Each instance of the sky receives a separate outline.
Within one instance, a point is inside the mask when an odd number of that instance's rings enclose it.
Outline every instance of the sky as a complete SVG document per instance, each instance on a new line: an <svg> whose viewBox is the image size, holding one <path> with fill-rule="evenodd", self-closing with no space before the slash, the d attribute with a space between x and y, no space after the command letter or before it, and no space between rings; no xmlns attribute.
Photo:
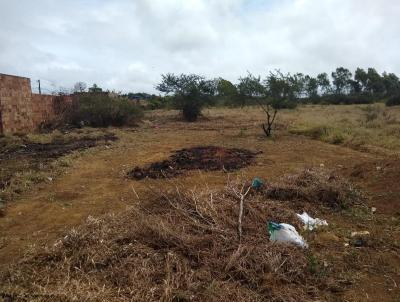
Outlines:
<svg viewBox="0 0 400 302"><path fill-rule="evenodd" d="M0 0L0 73L31 77L33 90L37 89L36 81L40 78L44 92L51 92L61 87L70 88L78 81L86 82L89 86L95 83L105 89L127 92L141 92L156 93L155 87L164 73L195 73L211 78L222 77L234 82L248 72L263 76L267 75L269 70L279 69L284 72L300 72L314 76L322 72L329 73L339 66L344 66L354 71L356 67L374 67L380 72L386 71L400 74L400 1L394 0L136 0Z"/></svg>

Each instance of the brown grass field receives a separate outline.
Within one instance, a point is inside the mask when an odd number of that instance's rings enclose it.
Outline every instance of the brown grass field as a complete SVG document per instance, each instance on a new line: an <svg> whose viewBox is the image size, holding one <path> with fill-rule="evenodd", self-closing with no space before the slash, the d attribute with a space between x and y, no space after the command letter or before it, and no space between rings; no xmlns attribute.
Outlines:
<svg viewBox="0 0 400 302"><path fill-rule="evenodd" d="M264 118L262 111L254 107L233 109L221 108L204 109L202 119L195 123L183 123L175 111L149 111L138 128L77 129L65 134L58 131L52 133L0 138L1 175L5 180L0 196L5 203L0 220L0 301L346 301L400 301L400 186L400 109L377 104L354 106L306 106L280 112L273 137L267 140L260 126ZM125 176L135 167L167 159L176 150L199 146L215 146L227 148L245 148L258 153L250 166L234 171L187 171L172 178L134 180ZM310 245L308 250L269 243L266 223L271 220L292 223L302 234ZM88 141L96 141L85 147L75 146L68 151L41 157L36 153L5 156L21 144L58 142L70 147L73 141ZM250 193L245 199L242 238L237 237L239 201L233 191L249 184L254 177L264 179L268 190ZM314 232L303 231L294 215L303 211L328 221L329 226ZM357 239L350 237L352 231L370 231L368 238ZM103 139L115 135L119 140Z"/></svg>

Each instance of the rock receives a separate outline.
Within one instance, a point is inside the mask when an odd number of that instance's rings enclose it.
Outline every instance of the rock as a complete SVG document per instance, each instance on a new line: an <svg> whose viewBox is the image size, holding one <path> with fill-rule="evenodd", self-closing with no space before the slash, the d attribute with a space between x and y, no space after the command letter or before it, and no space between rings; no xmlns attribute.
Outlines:
<svg viewBox="0 0 400 302"><path fill-rule="evenodd" d="M352 243L350 244L356 247L361 247L366 246L368 245L368 241L364 238L359 237L361 238L357 238L353 239L350 243Z"/></svg>

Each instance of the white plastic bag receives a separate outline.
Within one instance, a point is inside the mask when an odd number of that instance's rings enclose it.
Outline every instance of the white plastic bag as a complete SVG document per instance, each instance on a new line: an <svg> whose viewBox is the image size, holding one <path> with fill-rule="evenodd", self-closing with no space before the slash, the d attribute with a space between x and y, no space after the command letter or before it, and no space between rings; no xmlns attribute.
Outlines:
<svg viewBox="0 0 400 302"><path fill-rule="evenodd" d="M328 224L326 220L322 220L318 218L313 218L310 216L305 212L302 213L304 214L296 214L300 220L304 223L304 229L312 231L314 229L315 229L320 226L328 226Z"/></svg>
<svg viewBox="0 0 400 302"><path fill-rule="evenodd" d="M303 248L308 248L308 244L306 242L302 237L296 230L295 227L289 224L281 223L280 224L272 222L268 222L268 229L270 236L270 241L272 242L289 243L294 244Z"/></svg>

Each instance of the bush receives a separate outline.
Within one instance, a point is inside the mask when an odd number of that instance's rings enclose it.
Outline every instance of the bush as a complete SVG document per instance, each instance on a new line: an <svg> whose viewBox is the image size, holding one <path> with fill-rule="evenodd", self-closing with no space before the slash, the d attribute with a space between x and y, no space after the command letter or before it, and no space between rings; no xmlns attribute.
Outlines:
<svg viewBox="0 0 400 302"><path fill-rule="evenodd" d="M378 100L377 99L373 97L366 95L326 95L328 96L324 96L310 100L309 99L309 103L318 104L340 105L361 104L371 104Z"/></svg>
<svg viewBox="0 0 400 302"><path fill-rule="evenodd" d="M386 106L396 106L400 105L400 94L398 94L398 95L390 97L387 101L386 104Z"/></svg>
<svg viewBox="0 0 400 302"><path fill-rule="evenodd" d="M81 125L96 127L119 126L131 126L136 125L136 123L142 114L141 108L125 98L112 98L105 94L83 94L75 97L71 110L67 118L72 125L83 126Z"/></svg>

